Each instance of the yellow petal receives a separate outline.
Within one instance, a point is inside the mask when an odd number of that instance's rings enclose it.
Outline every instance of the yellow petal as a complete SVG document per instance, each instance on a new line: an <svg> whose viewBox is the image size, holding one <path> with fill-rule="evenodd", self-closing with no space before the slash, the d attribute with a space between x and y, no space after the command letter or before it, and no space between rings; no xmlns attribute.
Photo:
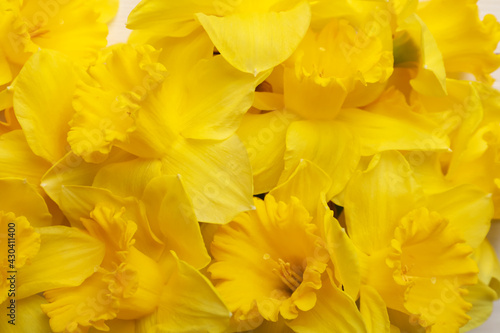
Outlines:
<svg viewBox="0 0 500 333"><path fill-rule="evenodd" d="M24 216L17 217L12 213L7 213L0 211L0 245L2 252L0 255L0 275L2 279L0 282L0 302L15 300L19 295L19 275L14 273L22 268L25 264L29 265L31 260L39 252L40 246L40 236L29 223ZM10 280L14 274L14 281ZM14 283L15 288L11 287Z"/></svg>
<svg viewBox="0 0 500 333"><path fill-rule="evenodd" d="M335 286L328 280L323 283L322 288L317 292L318 298L315 307L309 311L301 312L297 318L286 324L298 333L330 333L333 327L340 332L358 332L362 333L367 331L360 313L353 300L346 294Z"/></svg>
<svg viewBox="0 0 500 333"><path fill-rule="evenodd" d="M192 74L187 76L186 81L188 98L187 103L182 110L179 127L180 133L184 138L222 140L227 138L236 131L243 115L251 106L253 102L255 88L270 74L269 70L258 75L243 73L233 68L220 55L207 60L201 61L192 70Z"/></svg>
<svg viewBox="0 0 500 333"><path fill-rule="evenodd" d="M294 114L284 111L277 111L259 114L246 113L243 118L237 133L245 146L250 160L253 174L254 186L254 194L269 192L278 182L284 167L285 144L286 132L290 123L298 118Z"/></svg>
<svg viewBox="0 0 500 333"><path fill-rule="evenodd" d="M261 325L254 329L252 332L257 333L274 333L278 332L283 333L293 333L294 331L290 328L287 325L285 320L281 318L276 322L268 321L264 321ZM238 331L242 331L239 328Z"/></svg>
<svg viewBox="0 0 500 333"><path fill-rule="evenodd" d="M2 190L0 193L0 211L11 212L18 216L25 216L32 226L37 227L48 226L52 225L52 217L42 196L38 193L33 185L28 184L25 180L13 178L2 178L0 181L0 187Z"/></svg>
<svg viewBox="0 0 500 333"><path fill-rule="evenodd" d="M124 197L133 196L140 200L147 185L152 179L161 175L161 161L154 159L143 159L139 158L133 160L109 164L100 168L95 177L92 185L95 187L108 189L115 194Z"/></svg>
<svg viewBox="0 0 500 333"><path fill-rule="evenodd" d="M391 253L386 262L388 266L394 268L393 278L398 284L407 286L404 296L404 306L411 313L417 315L419 324L424 327L432 326L432 331L439 332L455 331L470 319L465 313L472 307L462 298L466 293L465 286L476 284L478 270L475 262L469 257L473 249L449 226L449 222L438 214L422 208L411 212L401 220L401 224L396 228L394 239L391 244L395 252Z"/></svg>
<svg viewBox="0 0 500 333"><path fill-rule="evenodd" d="M360 311L365 323L368 333L390 333L391 331L389 317L387 311L386 305L382 298L373 287L367 285L361 287L360 300Z"/></svg>
<svg viewBox="0 0 500 333"><path fill-rule="evenodd" d="M307 160L301 160L298 165L289 178L289 179L284 182L270 191L269 194L276 198L276 200L286 202L290 201L291 197L295 197L299 199L306 209L313 215L316 211L319 202L324 201L326 194L330 187L332 182L329 176L315 164Z"/></svg>
<svg viewBox="0 0 500 333"><path fill-rule="evenodd" d="M106 161L100 164L90 163L85 162L82 157L76 155L70 151L47 171L43 177L40 185L53 201L60 205L61 203L61 193L63 186L70 185L76 185L91 186L95 176L99 170L109 164L130 160L135 157L119 149L114 149L108 157Z"/></svg>
<svg viewBox="0 0 500 333"><path fill-rule="evenodd" d="M479 282L475 285L467 287L468 294L463 297L468 302L472 304L472 308L468 311L467 315L471 318L468 323L464 326L460 328L460 333L467 332L476 328L483 324L490 316L493 311L493 303L497 298L497 294L494 290L483 283Z"/></svg>
<svg viewBox="0 0 500 333"><path fill-rule="evenodd" d="M167 249L175 251L179 258L197 269L203 268L210 262L210 258L208 254L201 234L200 227L196 218L192 204L186 192L182 183L182 178L175 176L161 176L150 181L145 189L142 197L152 228L157 235L161 235L166 245Z"/></svg>
<svg viewBox="0 0 500 333"><path fill-rule="evenodd" d="M92 79L78 82L73 103L76 112L71 122L71 130L68 134L68 141L76 154L83 157L87 162L102 162L110 151L113 145L125 142L124 147L130 139L129 134L136 130L136 119L143 103L161 84L167 75L165 68L157 62L159 52L151 47L142 45L134 47L126 44L109 47L103 54L97 63L90 67L88 71Z"/></svg>
<svg viewBox="0 0 500 333"><path fill-rule="evenodd" d="M9 117L12 118L16 118L14 117L10 117L11 114L13 114L12 105L13 107L13 93L12 89L2 89L4 90L0 90L0 111L4 109L4 117L6 118L5 121L2 121L2 125L7 125L11 123L13 121L9 121ZM10 109L10 111L8 110L6 109ZM16 122L17 124L17 119Z"/></svg>
<svg viewBox="0 0 500 333"><path fill-rule="evenodd" d="M284 74L285 92L284 96L286 108L298 115L306 119L320 120L325 119L331 120L335 118L340 110L344 102L350 88L346 86L343 82L334 78L330 79L322 79L321 77L309 76L300 73L298 76L295 69L290 68L286 68Z"/></svg>
<svg viewBox="0 0 500 333"><path fill-rule="evenodd" d="M230 312L224 304L216 291L207 278L206 278L191 266L178 258L173 252L171 258L167 260L172 261L172 271L161 296L161 300L158 310L158 329L170 332L190 332L203 330L211 333L224 331L229 325Z"/></svg>
<svg viewBox="0 0 500 333"><path fill-rule="evenodd" d="M73 0L73 1L40 2L28 1L23 3L21 12L30 31L31 39L35 44L44 49L53 49L64 53L75 59L86 61L93 60L97 55L98 50L106 46L106 42L107 28L105 24L99 21L99 14L95 9L99 7L93 7L94 1Z"/></svg>
<svg viewBox="0 0 500 333"><path fill-rule="evenodd" d="M29 59L17 77L14 95L14 108L18 119L24 131L28 143L34 153L52 163L56 162L67 153L67 147L66 138L69 127L68 123L74 113L71 104L75 87L79 74L73 63L66 56L54 51L42 50Z"/></svg>
<svg viewBox="0 0 500 333"><path fill-rule="evenodd" d="M30 184L38 185L43 175L51 166L47 161L35 155L31 150L26 140L24 133L20 130L15 130L4 134L0 138L0 177L16 177L27 180Z"/></svg>
<svg viewBox="0 0 500 333"><path fill-rule="evenodd" d="M211 249L215 260L208 270L216 283L216 287L234 315L234 320L244 325L251 324L261 324L257 321L261 315L265 320L277 321L279 313L286 319L296 318L300 310L309 311L316 302L316 292L321 286L321 275L325 270L330 258L321 239L317 234L317 226L311 222L311 216L297 198L289 198L287 202L278 202L269 193L264 200L254 199L256 210L240 214L230 223L219 228L215 234Z"/></svg>
<svg viewBox="0 0 500 333"><path fill-rule="evenodd" d="M99 272L93 274L80 285L76 287L60 288L45 292L44 295L49 303L42 305L42 309L50 318L50 326L52 331L74 333L81 332L82 328L86 328L92 326L102 331L109 330L104 321L115 319L118 312L118 300L109 290L109 282L104 280L105 274Z"/></svg>
<svg viewBox="0 0 500 333"><path fill-rule="evenodd" d="M106 322L106 324L109 328L109 333L137 333L141 332L136 329L136 321L134 320L127 320L113 319L115 320L110 320ZM88 333L100 333L103 331L99 330L98 330L93 327L91 327L88 331Z"/></svg>
<svg viewBox="0 0 500 333"><path fill-rule="evenodd" d="M17 299L15 304L16 308L14 326L7 321L12 320L10 316L10 309L7 309L7 304L5 303L1 304L0 315L4 320L0 321L0 330L4 333L45 333L51 331L48 318L42 310L40 306L48 302L42 297L38 295L34 295L30 297L22 299Z"/></svg>
<svg viewBox="0 0 500 333"><path fill-rule="evenodd" d="M152 231L143 205L135 198L131 197L123 198L115 195L108 190L91 187L81 186L64 186L61 195L62 195L60 207L63 211L72 225L83 229L81 218L89 218L92 211L99 205L106 205L111 209L120 210L124 207L123 218L134 222L138 227L134 237L135 241L135 246L142 252L152 258L158 258L162 252L164 247L163 243Z"/></svg>
<svg viewBox="0 0 500 333"><path fill-rule="evenodd" d="M36 257L33 258L30 263L19 270L18 277L18 291L20 297L26 297L44 291L51 289L72 286L77 286L93 273L95 268L100 264L104 256L104 245L100 242L78 229L61 226L56 226L52 227L36 228L41 237L40 249Z"/></svg>
<svg viewBox="0 0 500 333"><path fill-rule="evenodd" d="M476 248L482 243L489 231L494 208L491 200L491 196L472 186L466 184L452 189L429 197L427 207L431 210L435 211L439 213L450 221L450 226L454 228L467 242L471 247Z"/></svg>
<svg viewBox="0 0 500 333"><path fill-rule="evenodd" d="M435 135L437 124L411 110L406 102L403 94L394 89L389 89L382 95L378 101L368 107L367 111L359 109L344 109L338 115L337 120L345 124L360 141L362 155L367 156L372 155L385 150L446 150L449 146L449 142L447 138Z"/></svg>
<svg viewBox="0 0 500 333"><path fill-rule="evenodd" d="M490 74L500 66L500 56L494 53L500 38L500 25L494 15L486 15L481 22L477 2L473 0L463 0L455 2L451 6L447 1L437 0L428 3L422 4L417 12L428 27L435 39L443 56L444 63L447 72L466 72L474 74L479 81L491 81ZM447 32L451 28L454 32L452 38ZM443 17L444 10L448 14ZM462 41L457 44L457 40Z"/></svg>
<svg viewBox="0 0 500 333"><path fill-rule="evenodd" d="M301 159L306 159L316 164L328 174L334 181L330 189L327 194L327 200L329 200L335 195L342 191L356 168L360 157L357 142L348 129L343 124L333 121L298 121L292 123L289 128L287 134L287 150L285 154L285 170L280 179L280 183L287 179L299 163Z"/></svg>
<svg viewBox="0 0 500 333"><path fill-rule="evenodd" d="M207 15L199 12L196 16L221 54L231 65L244 72L256 74L278 65L290 56L306 33L310 20L310 9L307 1L301 1L293 7L289 6L284 11L278 12L273 11L260 13L255 12L243 13L237 13L222 17Z"/></svg>
<svg viewBox="0 0 500 333"><path fill-rule="evenodd" d="M160 0L147 0L141 2L133 9L128 18L127 24L127 28L134 30L138 29L143 30L149 30L162 35L177 37L185 36L194 31L200 24L196 22L194 14L198 12L202 12L210 14L216 14L216 8L212 0L191 0L180 2L167 2Z"/></svg>
<svg viewBox="0 0 500 333"><path fill-rule="evenodd" d="M419 63L419 67L417 77L411 80L411 86L417 91L425 95L436 96L443 96L447 93L446 86L446 73L441 53L438 45L433 35L424 22L414 13L405 20L405 24L402 28L408 32L420 49L421 55ZM411 52L409 49L407 52Z"/></svg>
<svg viewBox="0 0 500 333"><path fill-rule="evenodd" d="M409 164L400 153L391 151L375 156L366 170L353 176L346 191L345 202L346 221L348 232L355 244L366 253L372 253L379 249L387 247L390 243L395 229L400 219L414 208L418 196L415 181L411 175Z"/></svg>
<svg viewBox="0 0 500 333"><path fill-rule="evenodd" d="M498 294L497 298L500 297L500 263L497 257L495 250L486 238L481 244L475 251L473 255L473 259L478 263L479 273L478 277L481 282L490 287Z"/></svg>
<svg viewBox="0 0 500 333"><path fill-rule="evenodd" d="M99 21L100 22L104 23L108 23L113 20L117 13L119 8L119 0L101 0L93 4L96 11L100 14Z"/></svg>
<svg viewBox="0 0 500 333"><path fill-rule="evenodd" d="M252 208L252 179L250 165L245 149L238 138L234 135L224 141L218 142L203 140L186 140L180 139L173 144L163 161L163 170L165 174L181 175L183 182L192 202L199 221L214 223L226 223L237 214Z"/></svg>
<svg viewBox="0 0 500 333"><path fill-rule="evenodd" d="M345 292L353 299L357 299L361 283L361 267L358 250L343 228L340 226L339 221L333 217L331 210L324 207L323 219L325 239L327 243L327 248L335 268L335 276L342 285ZM321 209L318 209L318 215L321 214Z"/></svg>
<svg viewBox="0 0 500 333"><path fill-rule="evenodd" d="M156 34L150 30L137 30L132 32L128 42L132 44L148 44L153 46L156 50L161 50L158 60L161 63L168 69L169 76L178 77L183 77L193 69L200 60L212 58L214 50L213 44L208 36L204 31L200 25L194 32L182 38L174 37L165 37L165 31ZM187 0L182 3L185 4Z"/></svg>

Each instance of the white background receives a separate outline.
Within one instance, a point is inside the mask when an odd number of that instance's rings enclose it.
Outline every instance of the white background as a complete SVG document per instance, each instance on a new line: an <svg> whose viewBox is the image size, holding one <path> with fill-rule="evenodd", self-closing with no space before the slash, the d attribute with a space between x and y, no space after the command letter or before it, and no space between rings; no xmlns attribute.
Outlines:
<svg viewBox="0 0 500 333"><path fill-rule="evenodd" d="M117 16L110 25L108 40L109 44L112 44L120 42L126 42L130 31L125 28L125 24L127 17L131 10L135 7L139 0L120 0L120 7ZM493 333L500 332L500 303L498 300L494 305L494 312L488 321L482 326L473 331L475 333ZM500 0L480 0L478 1L481 17L488 13L493 13L500 21ZM489 237L496 250L497 254L500 254L500 222L496 222L492 226ZM497 80L495 87L500 90L500 71L498 71L493 75ZM500 45L496 50L500 53Z"/></svg>

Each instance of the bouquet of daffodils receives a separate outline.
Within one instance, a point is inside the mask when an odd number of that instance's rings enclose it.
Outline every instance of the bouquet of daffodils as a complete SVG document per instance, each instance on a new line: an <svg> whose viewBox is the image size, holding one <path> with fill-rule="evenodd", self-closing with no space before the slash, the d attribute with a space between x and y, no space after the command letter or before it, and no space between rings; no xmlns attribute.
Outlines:
<svg viewBox="0 0 500 333"><path fill-rule="evenodd" d="M133 31L127 43L106 47L107 25L117 12L119 0L0 0L0 331L39 333L186 333L190 332L433 333L467 332L481 325L491 315L493 302L500 297L500 264L486 236L494 219L500 218L500 92L494 89L491 73L500 67L500 56L494 53L500 38L500 23L490 14L480 20L476 0L144 0L128 15L127 28Z"/></svg>

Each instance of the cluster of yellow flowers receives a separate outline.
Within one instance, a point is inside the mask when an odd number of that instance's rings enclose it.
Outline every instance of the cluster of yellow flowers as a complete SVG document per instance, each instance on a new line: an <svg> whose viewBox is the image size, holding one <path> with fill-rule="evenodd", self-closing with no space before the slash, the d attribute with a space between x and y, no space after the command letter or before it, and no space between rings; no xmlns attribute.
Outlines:
<svg viewBox="0 0 500 333"><path fill-rule="evenodd" d="M117 12L118 0L0 0L0 332L69 333L109 331L115 333L189 332L434 333L466 332L482 324L492 312L492 302L500 297L500 266L494 250L486 238L492 219L500 218L500 92L492 88L491 73L500 67L500 56L493 53L500 39L500 25L491 14L480 20L476 0L144 0L129 14L127 27L133 31L127 43L106 47L107 24Z"/></svg>

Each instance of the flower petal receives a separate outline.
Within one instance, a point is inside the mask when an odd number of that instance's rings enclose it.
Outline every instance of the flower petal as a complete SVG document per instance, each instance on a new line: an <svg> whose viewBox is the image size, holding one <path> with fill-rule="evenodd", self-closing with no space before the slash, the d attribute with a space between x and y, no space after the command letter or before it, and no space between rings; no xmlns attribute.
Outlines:
<svg viewBox="0 0 500 333"><path fill-rule="evenodd" d="M360 311L365 323L368 333L390 333L391 331L389 318L386 305L382 298L374 288L368 285L366 285L361 287L360 300Z"/></svg>
<svg viewBox="0 0 500 333"><path fill-rule="evenodd" d="M288 58L296 48L304 36L310 23L310 9L307 1L300 1L292 8L278 12L262 12L238 13L222 17L215 16L198 13L196 16L221 54L231 65L244 72L256 74L276 66Z"/></svg>
<svg viewBox="0 0 500 333"><path fill-rule="evenodd" d="M325 196L330 187L332 182L330 178L326 173L313 163L307 160L301 160L296 168L288 179L284 182L270 191L269 194L275 197L277 201L289 202L292 196L298 198L307 210L313 215L317 208L319 203L325 200Z"/></svg>
<svg viewBox="0 0 500 333"><path fill-rule="evenodd" d="M338 116L337 120L346 125L352 132L355 137L359 139L361 146L361 154L364 156L372 155L385 150L447 150L449 147L449 142L447 138L440 137L434 134L439 126L423 116L416 113L409 107L402 93L394 89L389 89L373 104L368 107L366 111L359 109L343 109Z"/></svg>
<svg viewBox="0 0 500 333"><path fill-rule="evenodd" d="M167 260L172 261L172 271L163 291L158 311L158 329L170 332L191 332L201 330L211 332L223 332L229 325L230 312L221 300L218 294L208 279L191 266L178 258L173 252L172 256Z"/></svg>
<svg viewBox="0 0 500 333"><path fill-rule="evenodd" d="M137 333L141 332L136 329L137 325L135 320L126 320L114 319L112 320L106 321L106 324L109 328L109 333ZM88 331L88 333L101 333L102 331L97 329L93 327L91 327Z"/></svg>
<svg viewBox="0 0 500 333"><path fill-rule="evenodd" d="M162 83L167 75L166 68L157 62L159 51L147 45L131 46L127 44L113 46L104 51L99 61L88 69L91 79L78 82L73 105L76 112L71 122L71 130L68 134L68 141L71 147L76 154L83 157L86 161L95 163L102 162L110 151L112 146L122 143L122 147L126 148L132 132L137 130L136 125L138 114L143 112L141 108L144 102Z"/></svg>
<svg viewBox="0 0 500 333"><path fill-rule="evenodd" d="M237 133L245 146L250 160L253 174L254 186L254 194L269 192L277 184L284 167L285 141L287 128L292 121L299 119L293 114L282 110L259 114L246 113L243 118Z"/></svg>
<svg viewBox="0 0 500 333"><path fill-rule="evenodd" d="M241 72L232 67L219 55L208 60L202 60L192 70L191 75L186 76L187 97L188 95L187 105L181 109L179 128L180 132L185 138L221 140L226 139L236 131L243 115L251 106L253 102L255 89L271 72L266 71L256 75Z"/></svg>
<svg viewBox="0 0 500 333"><path fill-rule="evenodd" d="M476 248L483 242L489 230L494 209L491 199L491 195L487 194L471 185L465 184L441 193L429 196L427 207L431 210L439 213L450 221L450 226L460 233L471 247Z"/></svg>
<svg viewBox="0 0 500 333"><path fill-rule="evenodd" d="M355 139L345 125L335 121L298 121L292 123L289 127L286 140L287 150L285 154L285 169L280 179L280 183L289 178L289 175L295 170L301 159L306 159L314 163L324 170L334 181L330 189L327 194L327 200L329 200L335 195L342 191L357 167L360 156L358 147Z"/></svg>
<svg viewBox="0 0 500 333"><path fill-rule="evenodd" d="M95 187L108 189L115 194L124 197L132 196L138 199L142 197L144 191L147 185L152 179L161 175L161 162L156 159L143 159L139 158L133 160L109 164L100 168L95 177L92 185Z"/></svg>
<svg viewBox="0 0 500 333"><path fill-rule="evenodd" d="M50 326L53 332L62 332L77 333L88 327L93 326L102 331L110 330L104 321L116 318L118 311L118 301L114 295L109 291L109 281L104 279L105 274L98 272L93 274L81 284L75 287L61 288L51 290L44 293L45 298L50 302L42 305L42 309L50 318Z"/></svg>
<svg viewBox="0 0 500 333"><path fill-rule="evenodd" d="M335 276L342 285L345 292L347 294L353 299L357 298L359 293L361 282L361 268L358 250L343 228L342 228L337 220L333 216L331 210L323 208L325 211L323 214L325 239L327 243L327 248L335 268ZM318 215L322 213L318 208Z"/></svg>
<svg viewBox="0 0 500 333"><path fill-rule="evenodd" d="M99 170L109 164L126 161L135 157L117 148L112 151L105 162L98 164L85 162L81 157L76 155L72 152L68 153L50 168L45 174L42 179L41 186L51 199L59 205L61 205L62 191L63 187L69 185L74 185L91 186L96 175Z"/></svg>
<svg viewBox="0 0 500 333"><path fill-rule="evenodd" d="M210 257L208 254L201 234L200 227L196 218L192 204L185 190L180 177L176 176L161 176L151 180L144 191L142 198L153 230L165 240L167 249L173 250L178 255L180 259L198 269L205 267L210 261Z"/></svg>
<svg viewBox="0 0 500 333"><path fill-rule="evenodd" d="M0 177L16 177L27 180L30 183L34 185L38 185L43 175L52 166L47 161L35 155L32 151L26 140L24 133L20 130L16 130L3 134L0 138Z"/></svg>
<svg viewBox="0 0 500 333"><path fill-rule="evenodd" d="M36 227L49 226L52 224L52 217L43 198L32 185L28 184L25 180L13 178L2 178L0 181L0 187L2 190L0 193L0 211L8 212L12 212L17 216L24 216L32 226Z"/></svg>
<svg viewBox="0 0 500 333"><path fill-rule="evenodd" d="M227 140L219 142L196 140L186 140L180 139L175 142L166 156L163 160L163 173L173 175L181 174L186 190L193 203L196 214L199 221L214 223L226 223L240 212L252 209L252 181L250 165L245 149L238 138L233 135Z"/></svg>
<svg viewBox="0 0 500 333"><path fill-rule="evenodd" d="M331 281L324 281L321 288L317 293L317 301L315 307L309 311L301 312L297 318L286 324L298 333L330 333L333 327L340 332L357 332L362 333L367 331L360 313L354 301L340 289L332 285Z"/></svg>
<svg viewBox="0 0 500 333"><path fill-rule="evenodd" d="M466 72L474 74L478 80L487 81L491 79L489 75L500 66L500 56L494 53L500 40L500 25L494 15L485 15L481 22L477 2L473 0L463 0L450 5L447 1L436 0L422 5L417 12L428 27L435 39L443 56L444 63L447 72ZM449 29L454 29L453 38L448 33ZM446 10L447 16L441 15ZM457 40L462 41L457 44Z"/></svg>
<svg viewBox="0 0 500 333"><path fill-rule="evenodd" d="M495 250L487 239L475 250L473 255L473 259L477 262L479 270L478 276L479 280L493 289L497 294L500 298L500 263L497 257Z"/></svg>
<svg viewBox="0 0 500 333"><path fill-rule="evenodd" d="M15 326L7 322L11 319L9 310L6 303L2 304L0 311L0 316L5 319L0 322L0 331L4 333L45 333L51 331L48 318L42 310L40 306L48 302L42 297L38 295L34 295L30 297L16 300L16 313Z"/></svg>
<svg viewBox="0 0 500 333"><path fill-rule="evenodd" d="M396 227L402 217L412 210L415 205L418 196L417 187L411 174L409 164L399 152L390 151L375 156L366 170L353 176L346 190L345 205L346 222L349 235L357 246L367 254L373 253L377 250L384 248L390 245Z"/></svg>
<svg viewBox="0 0 500 333"><path fill-rule="evenodd" d="M94 269L100 264L104 256L104 244L78 229L61 226L37 228L36 231L40 234L41 238L40 249L37 255L27 264L20 269L18 273L18 298L27 297L50 289L80 285L87 277L94 273Z"/></svg>
<svg viewBox="0 0 500 333"><path fill-rule="evenodd" d="M198 12L211 13L216 14L216 4L211 0L191 0L179 2L171 2L160 0L146 0L140 2L132 11L128 17L127 28L132 29L149 30L162 35L177 37L185 36L194 31L200 24L196 22L194 14Z"/></svg>
<svg viewBox="0 0 500 333"><path fill-rule="evenodd" d="M17 78L14 93L14 110L26 136L27 141L34 153L52 163L56 162L67 153L66 135L69 129L68 123L73 115L73 110L71 104L76 83L80 74L73 63L65 56L55 51L41 50L28 60Z"/></svg>
<svg viewBox="0 0 500 333"><path fill-rule="evenodd" d="M476 328L483 324L490 316L493 311L493 302L498 298L497 294L494 290L483 283L479 282L475 285L467 287L468 294L464 296L465 301L471 303L473 307L466 314L471 318L468 323L464 326L460 328L460 332L467 332Z"/></svg>
<svg viewBox="0 0 500 333"><path fill-rule="evenodd" d="M161 254L164 248L164 244L152 231L143 205L135 198L131 197L123 198L115 195L108 190L84 186L65 186L62 190L61 208L73 226L84 229L80 218L89 218L90 214L98 204L104 204L112 207L117 210L124 208L123 218L134 222L138 227L135 236L135 246L142 252L152 258L158 258Z"/></svg>

